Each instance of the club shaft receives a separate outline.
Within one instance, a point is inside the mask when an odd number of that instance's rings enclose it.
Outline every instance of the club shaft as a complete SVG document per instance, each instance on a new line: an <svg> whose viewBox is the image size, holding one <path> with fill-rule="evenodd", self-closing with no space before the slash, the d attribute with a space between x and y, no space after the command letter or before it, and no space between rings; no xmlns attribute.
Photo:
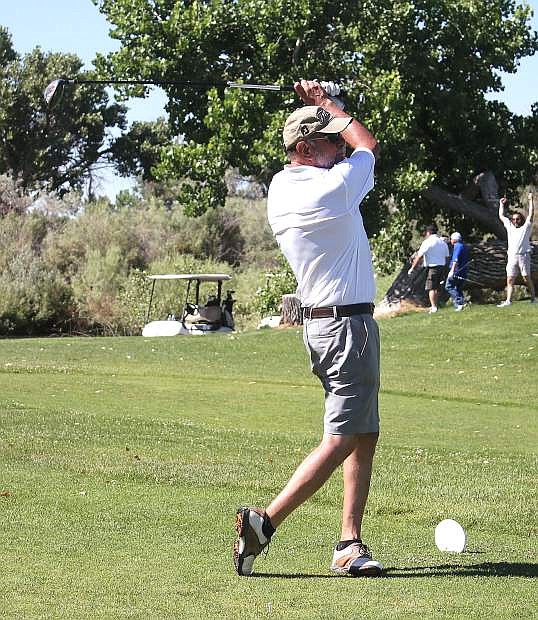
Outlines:
<svg viewBox="0 0 538 620"><path fill-rule="evenodd" d="M88 80L66 79L65 82L71 84L131 85L145 85L168 86L182 86L188 88L200 89L215 88L232 88L273 91L292 91L295 89L290 85L277 85L259 84L241 83L228 81L222 82L205 82L185 81L132 79L112 79L104 80L94 79Z"/></svg>
<svg viewBox="0 0 538 620"><path fill-rule="evenodd" d="M474 284L475 284L481 287L484 287L484 284L475 280L469 279L470 278L465 278L461 276L457 276L457 274L454 278Z"/></svg>

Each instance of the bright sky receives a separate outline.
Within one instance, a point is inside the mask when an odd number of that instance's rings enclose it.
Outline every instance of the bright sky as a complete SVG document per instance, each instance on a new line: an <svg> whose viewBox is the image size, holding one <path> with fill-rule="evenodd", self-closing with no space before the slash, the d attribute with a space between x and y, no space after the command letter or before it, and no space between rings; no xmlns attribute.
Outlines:
<svg viewBox="0 0 538 620"><path fill-rule="evenodd" d="M8 28L12 36L14 48L19 53L23 54L38 46L47 51L56 51L76 53L90 69L92 60L98 52L105 53L119 49L119 43L108 36L110 26L90 0L0 0L0 24ZM524 59L515 75L505 75L503 79L505 91L493 97L505 102L514 113L529 115L532 103L538 101L538 54L532 57ZM132 99L128 103L130 110L128 117L130 122L137 120L148 121L164 115L165 94L155 87L147 99ZM104 191L113 198L118 190L132 185L127 180L110 177L104 180ZM532 7L534 14L532 25L538 31L538 0L531 0L527 3Z"/></svg>

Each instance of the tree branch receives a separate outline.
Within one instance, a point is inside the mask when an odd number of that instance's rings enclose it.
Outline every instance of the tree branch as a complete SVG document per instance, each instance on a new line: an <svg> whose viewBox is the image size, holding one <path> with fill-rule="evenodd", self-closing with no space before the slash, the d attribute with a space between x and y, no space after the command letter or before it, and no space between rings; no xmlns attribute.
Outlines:
<svg viewBox="0 0 538 620"><path fill-rule="evenodd" d="M449 193L437 186L431 186L421 193L426 199L441 208L463 214L479 223L483 229L492 233L498 238L505 241L507 237L506 231L497 214L489 205L492 204L492 200L488 199L488 206L483 206L459 195Z"/></svg>

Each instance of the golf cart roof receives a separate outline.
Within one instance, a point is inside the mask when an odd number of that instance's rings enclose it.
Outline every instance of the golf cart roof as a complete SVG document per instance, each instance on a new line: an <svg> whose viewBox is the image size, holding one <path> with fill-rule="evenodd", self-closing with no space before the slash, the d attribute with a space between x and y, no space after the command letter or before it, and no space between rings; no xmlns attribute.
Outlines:
<svg viewBox="0 0 538 620"><path fill-rule="evenodd" d="M148 279L155 280L195 280L207 282L216 282L230 280L232 276L225 274L160 274L158 275L151 275L147 276Z"/></svg>

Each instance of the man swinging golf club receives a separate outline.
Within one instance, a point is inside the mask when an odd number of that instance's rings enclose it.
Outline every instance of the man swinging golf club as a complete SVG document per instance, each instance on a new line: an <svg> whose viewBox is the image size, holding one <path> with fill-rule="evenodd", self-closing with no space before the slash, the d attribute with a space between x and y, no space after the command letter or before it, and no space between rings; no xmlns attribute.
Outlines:
<svg viewBox="0 0 538 620"><path fill-rule="evenodd" d="M379 337L377 325L372 316L375 290L370 250L359 208L361 202L374 185L374 165L379 143L364 126L341 109L317 81L302 80L293 86L305 105L288 116L283 132L284 145L290 163L272 179L268 196L268 219L280 247L296 275L304 320L304 340L314 373L319 377L325 392L324 434L320 443L301 463L285 487L266 508L242 507L236 513L237 539L234 546L234 562L239 575L251 575L254 561L286 518L322 486L337 467L343 464L344 492L340 540L334 550L331 568L335 572L354 575L379 575L382 569L361 539L361 525L369 490L373 459L379 432L378 398L379 380ZM353 153L346 158L346 143Z"/></svg>

